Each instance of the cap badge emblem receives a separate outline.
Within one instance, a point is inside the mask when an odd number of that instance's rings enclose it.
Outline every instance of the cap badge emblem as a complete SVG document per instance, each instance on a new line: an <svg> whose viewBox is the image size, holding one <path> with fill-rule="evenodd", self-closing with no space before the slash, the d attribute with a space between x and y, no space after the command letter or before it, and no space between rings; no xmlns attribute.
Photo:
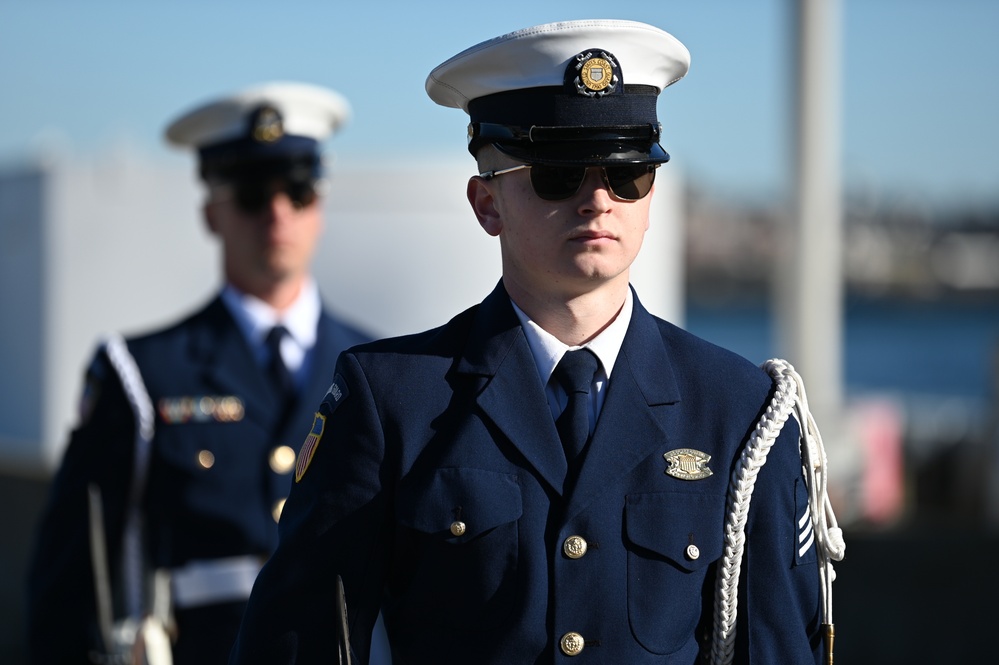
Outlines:
<svg viewBox="0 0 999 665"><path fill-rule="evenodd" d="M575 68L578 73L574 81L575 86L578 93L589 97L601 97L615 92L619 81L616 71L618 66L613 56L605 52L601 51L598 57L591 52L577 54Z"/></svg>
<svg viewBox="0 0 999 665"><path fill-rule="evenodd" d="M276 109L269 107L262 107L256 112L252 128L252 136L255 141L266 143L272 143L280 139L284 134L282 116Z"/></svg>
<svg viewBox="0 0 999 665"><path fill-rule="evenodd" d="M714 474L708 466L711 456L698 450L682 448L666 452L663 456L670 466L665 470L666 474L682 480L697 480L706 478Z"/></svg>

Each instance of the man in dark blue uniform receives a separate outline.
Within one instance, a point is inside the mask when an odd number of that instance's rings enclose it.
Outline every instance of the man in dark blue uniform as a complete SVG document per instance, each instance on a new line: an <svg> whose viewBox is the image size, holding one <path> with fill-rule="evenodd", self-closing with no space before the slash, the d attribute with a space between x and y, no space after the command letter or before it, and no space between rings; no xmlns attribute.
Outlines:
<svg viewBox="0 0 999 665"><path fill-rule="evenodd" d="M270 83L204 104L179 117L166 131L170 143L198 150L200 173L208 191L203 216L222 247L224 288L207 306L165 329L126 340L112 339L98 351L88 371L79 425L73 432L40 526L29 586L29 639L32 664L111 662L108 654L135 640L131 633L142 627L141 643L152 663L172 659L176 665L225 662L254 578L277 544L277 523L290 485L298 447L315 404L329 385L329 371L341 351L370 337L331 315L322 302L309 268L323 226L321 142L342 126L349 114L348 102L336 92L301 83Z"/></svg>
<svg viewBox="0 0 999 665"><path fill-rule="evenodd" d="M369 628L382 610L395 664L703 663L713 646L716 575L725 553L726 500L730 476L774 394L774 381L760 368L647 313L629 284L629 271L648 225L655 170L667 161L656 111L658 93L686 74L688 50L667 32L635 22L595 20L535 26L476 45L435 68L425 84L433 101L469 113L469 146L480 171L467 182L467 197L482 228L500 242L503 279L486 299L436 330L361 346L342 354L296 466L296 479L280 527L280 545L256 581L231 664L326 663L337 654L337 578L342 579L352 646L359 662L367 662ZM738 635L732 654L736 663L813 663L819 656L820 593L796 423L789 419L759 472L745 527L746 553L737 582Z"/></svg>

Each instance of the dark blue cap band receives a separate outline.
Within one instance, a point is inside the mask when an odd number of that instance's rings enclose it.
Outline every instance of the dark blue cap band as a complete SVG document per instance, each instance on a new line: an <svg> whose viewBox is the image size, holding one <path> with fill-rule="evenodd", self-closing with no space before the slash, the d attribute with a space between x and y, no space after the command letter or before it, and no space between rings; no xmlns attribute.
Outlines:
<svg viewBox="0 0 999 665"><path fill-rule="evenodd" d="M524 126L558 126L587 127L658 124L656 107L658 92L653 86L627 86L625 94L593 98L566 94L563 87L546 87L511 90L480 97L469 102L468 109L471 121Z"/></svg>
<svg viewBox="0 0 999 665"><path fill-rule="evenodd" d="M655 87L642 85L625 86L614 94L598 97L587 97L567 91L566 87L543 87L511 90L480 97L469 102L468 108L471 121L468 149L474 155L485 144L494 144L503 151L514 156L553 163L565 162L665 162L669 156L658 146L659 126L656 106L659 92Z"/></svg>
<svg viewBox="0 0 999 665"><path fill-rule="evenodd" d="M253 176L268 175L281 176L300 173L304 165L308 165L312 177L320 177L321 163L318 142L312 138L293 135L284 135L274 142L263 142L245 137L208 146L199 150L201 176L205 178L215 177L225 179L240 177L246 174Z"/></svg>

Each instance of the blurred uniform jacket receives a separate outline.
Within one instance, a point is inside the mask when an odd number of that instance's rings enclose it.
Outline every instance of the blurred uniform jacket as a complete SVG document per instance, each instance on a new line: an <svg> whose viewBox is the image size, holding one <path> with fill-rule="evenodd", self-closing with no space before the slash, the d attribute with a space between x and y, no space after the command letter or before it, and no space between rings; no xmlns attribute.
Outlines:
<svg viewBox="0 0 999 665"><path fill-rule="evenodd" d="M127 341L156 411L155 431L142 506L149 567L177 569L192 561L247 556L265 560L277 543L277 516L290 487L294 462L273 453L282 445L297 451L316 403L330 384L330 370L341 350L370 338L322 312L310 371L286 417L282 412L276 393L222 300L218 297L204 309L171 328ZM52 485L48 504L40 524L29 582L29 648L32 663L85 663L98 635L93 576L88 539L87 485L96 482L102 491L112 581L120 579L122 531L134 460L135 421L119 379L103 352L98 353L89 369L81 423L73 432L62 463ZM224 662L238 627L245 600L175 611L179 638L174 650L175 665Z"/></svg>
<svg viewBox="0 0 999 665"><path fill-rule="evenodd" d="M337 573L343 577L354 649L365 663L367 635L381 605L395 664L695 663L710 626L716 562L722 556L726 493L733 466L772 394L773 380L758 367L649 314L637 300L592 438L574 485L566 482L567 464L531 351L502 284L487 299L440 328L412 336L374 342L342 355L312 433L320 436L309 465L293 487L280 526L280 546L257 578L231 664L328 663L335 651L333 591ZM814 663L819 657L819 588L814 545L802 544L799 520L808 508L795 422L790 418L758 477L747 526L748 547L742 569L736 663ZM709 454L712 476L684 481L667 474L664 453L685 447ZM582 556L575 535L588 544Z"/></svg>

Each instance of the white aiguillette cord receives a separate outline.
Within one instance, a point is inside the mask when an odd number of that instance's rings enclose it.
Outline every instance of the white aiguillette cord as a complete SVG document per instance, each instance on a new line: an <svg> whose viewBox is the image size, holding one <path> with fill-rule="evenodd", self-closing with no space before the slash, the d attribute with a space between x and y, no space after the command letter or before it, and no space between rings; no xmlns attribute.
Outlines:
<svg viewBox="0 0 999 665"><path fill-rule="evenodd" d="M827 458L820 434L809 410L803 382L790 363L780 359L771 359L762 366L775 379L776 387L773 398L754 430L731 476L726 511L724 554L718 566L714 611L714 628L711 645L710 662L714 665L726 665L733 662L739 579L745 544L745 531L750 503L757 476L788 417L793 414L801 426L800 453L809 496L810 515L814 528L823 607L822 625L828 664L832 665L834 635L832 605L832 583L836 577L832 562L842 560L845 553L845 542L830 502L827 490Z"/></svg>
<svg viewBox="0 0 999 665"><path fill-rule="evenodd" d="M126 512L123 536L122 553L125 587L125 605L128 616L140 621L145 612L145 585L142 539L142 523L141 498L144 493L154 431L155 412L137 365L127 348L126 342L119 335L109 335L105 342L105 351L112 367L118 375L127 400L135 419L135 431L133 471Z"/></svg>

